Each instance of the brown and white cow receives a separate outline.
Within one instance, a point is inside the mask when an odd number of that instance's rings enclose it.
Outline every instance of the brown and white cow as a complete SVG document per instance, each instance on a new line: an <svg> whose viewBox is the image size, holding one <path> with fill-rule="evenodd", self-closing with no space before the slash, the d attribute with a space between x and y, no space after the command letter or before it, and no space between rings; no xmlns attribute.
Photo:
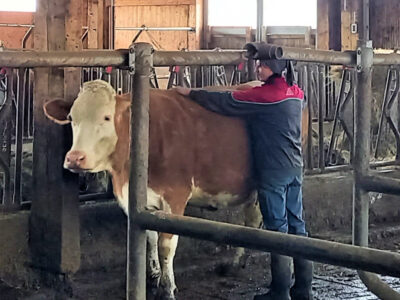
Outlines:
<svg viewBox="0 0 400 300"><path fill-rule="evenodd" d="M254 189L254 183L252 179L250 148L245 123L240 119L227 117L210 112L172 90L163 90L151 89L150 94L150 121L148 207L169 212L174 214L183 215L188 201L201 206L224 207L244 203L249 199ZM75 172L97 172L105 170L111 172L115 197L126 213L128 208L129 154L130 94L118 95L107 82L96 80L85 84L72 106L61 100L55 100L45 103L44 110L47 116L58 124L71 124L73 132L73 144L65 158L64 167ZM161 298L174 299L175 286L173 263L178 237L174 235L148 231L148 275L158 287ZM245 222L257 226L260 221L259 213L256 218L249 219ZM247 210L249 218L254 216L253 204L248 204Z"/></svg>

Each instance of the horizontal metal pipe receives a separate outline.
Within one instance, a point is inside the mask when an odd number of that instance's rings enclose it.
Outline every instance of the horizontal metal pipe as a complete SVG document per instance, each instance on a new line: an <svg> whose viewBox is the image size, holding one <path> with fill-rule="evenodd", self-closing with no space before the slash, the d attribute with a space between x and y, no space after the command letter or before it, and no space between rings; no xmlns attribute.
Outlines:
<svg viewBox="0 0 400 300"><path fill-rule="evenodd" d="M128 49L123 49L119 50L87 50L80 52L58 51L49 52L29 51L0 51L0 66L5 67L74 67L97 66L116 66L120 67L127 66L128 54ZM201 50L197 51L154 51L154 66L189 65L236 65L244 61L245 50ZM282 59L290 59L302 61L350 65L354 64L353 52L343 52L325 51L287 47L282 47L282 52L278 52L278 57ZM396 54L376 54L373 61L378 65L385 65L400 64L400 55Z"/></svg>
<svg viewBox="0 0 400 300"><path fill-rule="evenodd" d="M373 64L376 65L399 65L400 63L400 54L394 53L390 54L374 54L373 60Z"/></svg>
<svg viewBox="0 0 400 300"><path fill-rule="evenodd" d="M279 47L280 49L276 51L276 55L278 59L285 59L310 62L315 62L329 64L334 64L350 66L356 64L356 56L354 51L348 51L344 52L319 50L309 49L290 47Z"/></svg>
<svg viewBox="0 0 400 300"><path fill-rule="evenodd" d="M305 172L306 175L310 175L321 174L337 172L342 171L350 171L354 168L350 165L338 165L336 166L329 166L322 170L318 168L310 170L311 169L306 169ZM370 163L370 168L375 168L393 166L399 165L400 162L397 160L394 160L390 161L386 161L374 162Z"/></svg>
<svg viewBox="0 0 400 300"><path fill-rule="evenodd" d="M127 57L128 59L128 54L127 50L119 50L115 51L105 50L89 50L80 52L66 51L52 51L48 52L44 51L0 51L0 66L5 67L74 67L97 66L127 66L128 64Z"/></svg>
<svg viewBox="0 0 400 300"><path fill-rule="evenodd" d="M114 196L112 192L105 192L101 193L95 193L89 194L79 195L79 200L83 202L87 201L102 200L110 199L114 198Z"/></svg>
<svg viewBox="0 0 400 300"><path fill-rule="evenodd" d="M188 65L236 65L244 61L244 50L221 50L217 51L213 50L207 51L206 49L202 51L155 51L153 57L154 66Z"/></svg>
<svg viewBox="0 0 400 300"><path fill-rule="evenodd" d="M115 27L115 30L135 30L154 31L195 31L195 28L193 27Z"/></svg>
<svg viewBox="0 0 400 300"><path fill-rule="evenodd" d="M97 66L119 66L117 67L127 66L128 62L128 52L125 48L124 50L88 50L80 52L60 51L47 52L31 51L4 51L0 52L0 66L5 67L74 67ZM244 51L238 50L228 50L226 51L192 51L188 52L178 51L158 51L154 52L154 66L189 65L235 65L244 61L243 55Z"/></svg>
<svg viewBox="0 0 400 300"><path fill-rule="evenodd" d="M349 245L305 237L240 226L190 217L173 215L162 212L148 212L144 211L139 213L135 216L135 223L146 229L175 234L221 243L269 252L275 252L281 254L290 256L301 257L319 262L342 266L355 269L359 269L390 276L400 277L400 254L381 250Z"/></svg>
<svg viewBox="0 0 400 300"><path fill-rule="evenodd" d="M5 23L0 23L0 27L18 27L33 28L35 27L35 25L29 24L21 24Z"/></svg>
<svg viewBox="0 0 400 300"><path fill-rule="evenodd" d="M361 176L359 181L361 185L362 188L367 191L371 191L390 194L399 195L400 195L400 180L382 176L376 175L364 175L362 176Z"/></svg>
<svg viewBox="0 0 400 300"><path fill-rule="evenodd" d="M35 25L31 24L24 24L8 23L0 23L0 27L22 27L35 28ZM87 26L82 26L82 29L86 29L89 27Z"/></svg>

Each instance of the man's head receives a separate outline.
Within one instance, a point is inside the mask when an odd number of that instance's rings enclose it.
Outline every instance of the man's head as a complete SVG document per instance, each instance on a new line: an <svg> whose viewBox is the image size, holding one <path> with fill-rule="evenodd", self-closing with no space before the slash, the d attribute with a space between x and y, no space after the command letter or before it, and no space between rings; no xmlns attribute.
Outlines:
<svg viewBox="0 0 400 300"><path fill-rule="evenodd" d="M261 60L257 61L257 68L256 68L258 79L265 82L271 76L275 74L280 75L282 75L282 73L286 68L287 63L286 60L283 60L272 59L268 60Z"/></svg>

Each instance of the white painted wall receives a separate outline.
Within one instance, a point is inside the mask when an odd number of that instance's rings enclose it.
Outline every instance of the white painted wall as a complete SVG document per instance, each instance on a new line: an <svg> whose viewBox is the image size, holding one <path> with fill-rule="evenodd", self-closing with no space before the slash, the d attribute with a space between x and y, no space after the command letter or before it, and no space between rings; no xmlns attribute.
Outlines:
<svg viewBox="0 0 400 300"><path fill-rule="evenodd" d="M317 16L317 0L264 0L264 26L311 26L312 28L316 28ZM257 0L209 0L209 26L251 26L256 29L257 5Z"/></svg>
<svg viewBox="0 0 400 300"><path fill-rule="evenodd" d="M0 11L15 11L28 12L32 12L36 11L36 0L0 0Z"/></svg>

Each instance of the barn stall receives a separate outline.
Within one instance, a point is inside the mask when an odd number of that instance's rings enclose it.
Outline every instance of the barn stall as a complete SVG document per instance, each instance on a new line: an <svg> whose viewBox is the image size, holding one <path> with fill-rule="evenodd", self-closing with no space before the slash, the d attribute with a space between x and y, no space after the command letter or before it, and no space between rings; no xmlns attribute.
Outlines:
<svg viewBox="0 0 400 300"><path fill-rule="evenodd" d="M61 167L65 142L58 138L64 134L54 128L50 128L41 115L41 103L35 100L34 107L36 107L35 124L34 149L34 172L38 172L34 177L36 191L32 200L31 211L18 212L21 202L13 200L2 204L6 211L15 210L16 214L4 213L5 228L11 228L3 235L5 251L3 267L6 282L11 278L16 282L22 280L32 286L36 282L46 282L53 287L57 286L51 274L60 273L58 285L59 290L73 294L76 298L85 297L85 293L96 292L83 284L74 285L73 275L82 263L78 277L84 269L88 272L100 268L111 268L123 264L125 235L121 228L125 228L123 215L111 204L93 204L89 202L78 208L78 177L52 169L58 166ZM323 235L323 230L328 228L333 231L324 238L332 239L332 232L337 233L342 230L349 230L351 223L351 203L352 175L344 172L349 166L329 167L324 161L324 140L318 134L318 165L309 164L311 173L305 185L305 207L312 236ZM35 91L36 99L42 99L46 96L46 89L51 88L49 93L54 97L60 97L64 89L71 99L76 95L76 89L80 84L78 70L68 70L64 75L68 79L61 80L62 75L55 70L48 74L37 69L35 73ZM210 245L189 239L182 242L188 246L182 249L181 257L176 260L187 266L182 273L182 284L186 278L204 281L210 274L210 270L200 270L187 261L195 255L189 251L196 244L195 251L202 250L202 254L197 257L200 265L205 262L199 259L211 260L206 252L217 253L223 257L225 253L232 250L218 243ZM391 247L396 247L396 223L398 219L397 198L384 196L380 199L377 193L377 200L371 208L371 223L383 225L393 222L391 229L382 232L393 238ZM310 93L317 99L324 99L316 102L319 116L324 114L324 104L329 96L323 92L325 71L321 67L304 66L302 78L310 87ZM245 284L228 284L235 279L240 282L240 276L229 277L217 277L218 286L223 286L227 296L220 297L243 299L251 296L265 279L260 271L258 280L251 279ZM82 28L75 24L75 40L60 21L58 30L67 30L62 36L53 24L40 24L47 29L47 35L60 37L66 36L71 37L72 50L78 45ZM237 222L238 212L223 213L217 216L190 207L188 213L199 216L205 216L221 220ZM65 66L69 64L60 64L60 59L66 59L55 54L53 62L47 54L33 58L38 64L24 66ZM207 289L203 288L198 294L190 289L190 283L184 289L182 296L201 299L216 298L215 294L207 294ZM102 61L100 52L85 58L89 61L86 66L108 66L114 64L106 58ZM376 187L376 178L367 176L362 178L363 189L381 192L388 190ZM385 167L397 163L392 161L373 165L381 173L397 176L395 168ZM286 48L290 52L286 58L299 58L299 53L313 57L312 52ZM376 56L378 64L396 65L396 57L390 61L391 57ZM62 42L60 38L46 46L42 46L44 50L60 49ZM387 246L388 242L383 243L380 238L381 233L377 230L371 234L372 241L379 241L380 246ZM314 120L319 133L326 130L326 120L320 121ZM380 183L385 183L392 193L396 192L396 187L391 185L392 181L379 177ZM320 53L332 63L336 62L334 53ZM266 257L253 257L253 265L249 266L251 270ZM17 103L22 104L23 87L20 83ZM110 282L120 288L119 295L124 295L123 279L122 283ZM38 21L35 25L35 34L39 31L38 39L43 39L44 32L40 34ZM18 63L12 66L24 67L22 57L16 55ZM346 65L353 65L348 55L338 55L343 60L346 56ZM23 69L17 72L17 79L23 79L26 73ZM17 253L11 249L20 249L20 253L30 254L31 258L23 255L13 256ZM30 234L31 248L25 243L29 227ZM342 170L341 173L318 175L314 173L328 172ZM5 61L12 61L13 55L8 52ZM202 273L208 276L196 278L193 273ZM120 61L127 61L126 56L122 59L119 55L119 61L114 65L121 65ZM188 59L196 57L196 53L188 53ZM18 136L22 136L21 131L24 126L19 123L19 132ZM52 12L51 7L46 7L51 13L59 13L55 8ZM314 76L312 81L303 79L309 75ZM95 250L99 245L106 245L99 251ZM115 269L108 272L115 278ZM81 64L72 63L70 66L76 67ZM78 225L80 217L82 225L80 230ZM79 12L79 7L69 7ZM32 218L28 228L27 218ZM101 227L108 224L108 231ZM49 248L42 245L46 243L50 243ZM118 239L115 238L114 232L118 232ZM224 274L224 269L220 269L220 275ZM364 151L359 151L361 156L365 155ZM17 178L22 171L16 171ZM362 144L361 149L369 149ZM339 120L343 125L347 121ZM82 238L78 233L82 229ZM85 282L85 275L80 278ZM364 143L370 139L363 138ZM340 285L341 281L332 283ZM101 241L105 244L94 244ZM357 140L357 133L353 137ZM352 77L357 75L354 71ZM322 200L327 201L321 205ZM327 210L322 210L322 205ZM339 297L330 295L331 298ZM37 277L37 273L43 276Z"/></svg>

